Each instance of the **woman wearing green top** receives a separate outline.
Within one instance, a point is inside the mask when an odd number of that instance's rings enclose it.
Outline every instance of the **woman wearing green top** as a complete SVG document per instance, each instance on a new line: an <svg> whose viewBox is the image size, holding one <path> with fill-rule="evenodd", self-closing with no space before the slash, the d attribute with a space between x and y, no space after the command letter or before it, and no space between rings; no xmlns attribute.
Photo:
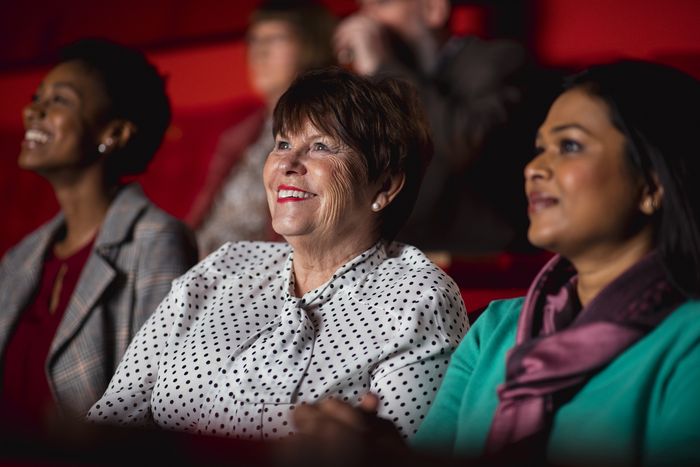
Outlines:
<svg viewBox="0 0 700 467"><path fill-rule="evenodd" d="M369 394L358 410L332 400L297 411L298 427L328 453L342 448L346 459L368 456L378 462L384 456L403 465L435 465L441 457L445 464L469 458L495 463L549 463L559 465L700 465L700 301L695 300L700 294L700 160L693 139L697 132L697 110L700 106L700 86L696 80L676 70L645 62L629 61L595 67L572 78L552 106L537 135L535 158L524 168L530 220L529 239L535 245L558 254L538 274L525 298L492 302L453 355L444 381L412 444L423 453L418 455L403 445L388 424L371 416L379 401Z"/></svg>

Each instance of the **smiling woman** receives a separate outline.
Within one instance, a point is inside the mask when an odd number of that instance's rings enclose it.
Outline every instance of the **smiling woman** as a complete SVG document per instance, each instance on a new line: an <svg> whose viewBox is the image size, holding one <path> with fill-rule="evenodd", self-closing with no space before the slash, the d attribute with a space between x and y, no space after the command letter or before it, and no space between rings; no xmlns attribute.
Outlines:
<svg viewBox="0 0 700 467"><path fill-rule="evenodd" d="M65 49L59 63L46 75L22 113L26 130L18 164L41 175L52 185L61 208L59 215L23 240L5 256L0 264L0 353L2 357L1 408L15 419L40 424L56 412L81 418L106 387L131 338L166 294L171 281L191 267L197 256L192 236L185 226L149 203L138 186L121 184L122 176L143 172L159 146L171 114L161 77L139 52L109 42L92 40L79 42Z"/></svg>
<svg viewBox="0 0 700 467"><path fill-rule="evenodd" d="M265 163L264 182L275 230L289 243L242 242L225 244L176 282L171 292L133 342L104 396L89 411L90 420L126 424L154 423L164 428L247 438L276 438L295 432L289 418L299 405L330 396L355 404L368 389L376 392L381 400L380 414L396 423L405 437L414 434L436 391L452 351L467 329L466 313L457 286L416 248L390 241L410 211L431 148L429 135L411 88L395 81L373 82L336 69L308 73L298 78L280 99L274 113L275 146Z"/></svg>

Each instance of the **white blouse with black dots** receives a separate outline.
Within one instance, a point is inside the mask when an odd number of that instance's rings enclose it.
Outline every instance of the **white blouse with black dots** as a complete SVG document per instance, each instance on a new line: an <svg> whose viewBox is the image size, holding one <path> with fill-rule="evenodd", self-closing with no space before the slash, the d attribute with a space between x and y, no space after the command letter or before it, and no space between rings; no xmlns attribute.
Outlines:
<svg viewBox="0 0 700 467"><path fill-rule="evenodd" d="M174 282L170 293L135 337L103 397L87 413L91 421L124 424L146 424L154 421L160 427L197 433L248 438L277 438L293 433L290 415L296 405L330 396L355 404L369 390L379 395L380 403L379 415L395 422L405 437L414 435L435 395L452 352L469 327L459 290L450 278L414 247L395 243L386 246L380 242L338 269L329 281L299 298L294 295L293 254L289 245L282 243L243 242L226 244Z"/></svg>

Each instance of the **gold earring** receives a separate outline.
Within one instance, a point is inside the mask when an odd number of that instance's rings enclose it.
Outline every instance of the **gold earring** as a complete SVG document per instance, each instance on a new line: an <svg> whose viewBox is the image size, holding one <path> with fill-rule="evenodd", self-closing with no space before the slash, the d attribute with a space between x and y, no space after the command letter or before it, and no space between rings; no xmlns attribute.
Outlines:
<svg viewBox="0 0 700 467"><path fill-rule="evenodd" d="M659 208L660 207L658 202L656 199L652 197L648 197L645 201L645 210L648 211L648 214L652 214L656 212Z"/></svg>

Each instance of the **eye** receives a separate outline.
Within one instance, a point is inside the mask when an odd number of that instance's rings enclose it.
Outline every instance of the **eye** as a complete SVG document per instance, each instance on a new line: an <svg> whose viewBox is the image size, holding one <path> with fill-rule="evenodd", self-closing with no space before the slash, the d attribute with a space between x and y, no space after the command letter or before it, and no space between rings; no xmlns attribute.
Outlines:
<svg viewBox="0 0 700 467"><path fill-rule="evenodd" d="M533 159L541 154L545 151L544 147L537 145L533 148L532 155L532 157Z"/></svg>
<svg viewBox="0 0 700 467"><path fill-rule="evenodd" d="M291 146L290 145L287 141L282 140L278 140L276 144L276 149L279 150L285 150L290 149Z"/></svg>
<svg viewBox="0 0 700 467"><path fill-rule="evenodd" d="M560 150L562 154L575 153L579 152L584 148L581 144L573 140L569 139L565 139L560 142Z"/></svg>
<svg viewBox="0 0 700 467"><path fill-rule="evenodd" d="M50 98L50 102L53 103L62 104L60 105L66 104L70 102L70 99L65 96L61 94L55 93L57 94L53 94Z"/></svg>
<svg viewBox="0 0 700 467"><path fill-rule="evenodd" d="M312 144L312 150L315 151L327 151L329 150L328 146L323 143L319 142L317 142Z"/></svg>

